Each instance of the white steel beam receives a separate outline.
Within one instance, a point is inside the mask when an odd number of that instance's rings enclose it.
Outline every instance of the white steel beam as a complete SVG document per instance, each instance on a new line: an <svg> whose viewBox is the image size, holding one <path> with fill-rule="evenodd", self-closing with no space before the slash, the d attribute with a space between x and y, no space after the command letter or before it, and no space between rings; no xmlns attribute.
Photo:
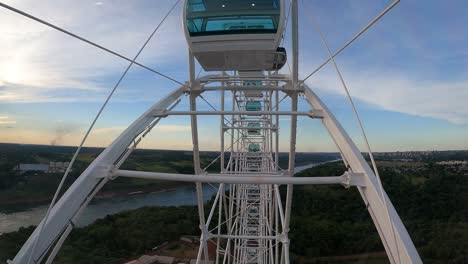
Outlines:
<svg viewBox="0 0 468 264"><path fill-rule="evenodd" d="M156 111L152 114L156 117L163 117L179 115L190 115L194 116L205 115L241 115L250 116L269 115L273 115L296 116L308 116L314 118L322 118L322 113L319 111L302 112L294 111L197 111Z"/></svg>
<svg viewBox="0 0 468 264"><path fill-rule="evenodd" d="M413 263L417 264L422 263L421 259L406 229L386 193L382 189L392 221L390 223L386 210L387 210L380 194L375 174L364 159L361 153L351 139L326 106L310 88L306 87L305 92L306 99L313 108L321 110L323 114L322 122L335 142L338 146L343 156L348 163L353 173L362 173L365 187L358 186L359 191L373 220L388 255L389 259L392 264ZM392 224L395 231L392 231Z"/></svg>
<svg viewBox="0 0 468 264"><path fill-rule="evenodd" d="M181 87L171 93L153 106L125 130L110 146L106 148L76 180L56 203L52 209L46 223L42 221L31 235L12 261L12 263L19 264L27 263L31 255L33 262L40 262L54 243L66 229L71 220L79 210L90 194L103 178L110 175L110 171L118 161L122 154L132 143L132 141L148 127L155 118L152 114L155 111L162 111L166 109L178 99L185 92L185 87ZM38 240L34 254L32 251L35 240ZM37 236L43 225L45 225L40 237Z"/></svg>
<svg viewBox="0 0 468 264"><path fill-rule="evenodd" d="M300 177L278 176L267 176L260 174L253 176L249 174L247 175L211 174L204 175L202 174L198 175L151 172L123 170L114 170L111 175L116 176L120 176L134 178L175 181L211 183L242 184L286 184L303 185L314 184L318 185L331 184L337 184L357 186L363 186L362 178L362 174L356 173L347 173L341 176L311 177Z"/></svg>

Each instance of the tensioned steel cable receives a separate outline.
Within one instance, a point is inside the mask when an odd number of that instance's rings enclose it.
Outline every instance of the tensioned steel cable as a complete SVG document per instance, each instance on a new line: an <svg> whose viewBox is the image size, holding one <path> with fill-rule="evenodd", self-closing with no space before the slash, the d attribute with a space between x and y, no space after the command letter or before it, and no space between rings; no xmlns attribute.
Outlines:
<svg viewBox="0 0 468 264"><path fill-rule="evenodd" d="M291 11L292 7L291 3L290 2L288 9L288 11L284 24L285 22L284 31L282 35L281 46L283 46L285 42L285 37L288 24Z"/></svg>
<svg viewBox="0 0 468 264"><path fill-rule="evenodd" d="M150 35L145 42L128 66L119 79L107 97L91 124L81 142L70 162L55 193L50 205L44 218L43 222L33 246L28 262L30 263L34 254L37 243L42 232L46 224L51 211L65 182L68 175L82 148L94 126L97 121L108 103L118 87L122 81L141 53L166 19L175 8L180 1L181 0L176 0L174 4Z"/></svg>
<svg viewBox="0 0 468 264"><path fill-rule="evenodd" d="M285 22L284 31L282 35L281 46L284 46L285 44L285 37L288 24L291 11L292 7L292 4L290 0L289 2L289 6L288 11ZM286 60L286 63L288 67L289 71L290 75L292 71L289 62L289 60Z"/></svg>
<svg viewBox="0 0 468 264"><path fill-rule="evenodd" d="M89 44L100 49L116 56L141 67L150 71L160 76L170 80L183 86L187 87L187 85L167 75L142 64L131 59L114 51L104 47L98 44L78 35L46 21L20 10L13 7L4 3L0 2L0 7L2 7L9 10L26 17L47 26L59 31L79 40Z"/></svg>
<svg viewBox="0 0 468 264"><path fill-rule="evenodd" d="M393 224L394 224L393 220L390 214L384 193L383 186L381 180L371 148L364 128L360 117L345 81L333 55L325 38L319 26L315 21L311 14L307 17L310 19L311 23L320 36L321 41L326 49L330 60L334 66L335 70L346 93L347 97L349 101L355 117L358 124L363 138L366 144L366 146L372 165L379 187L380 195L384 204L393 235L394 241L397 251L399 263L402 263L397 240ZM304 2L303 0L303 5L305 5Z"/></svg>
<svg viewBox="0 0 468 264"><path fill-rule="evenodd" d="M364 33L373 25L392 9L400 2L400 0L396 0L392 3L384 10L378 15L361 30L352 38L346 43L329 58L326 60L318 67L308 75L303 80L298 82L297 86L295 88L299 87L302 84L321 69L327 64L331 61L331 59L336 57L337 56L350 45Z"/></svg>

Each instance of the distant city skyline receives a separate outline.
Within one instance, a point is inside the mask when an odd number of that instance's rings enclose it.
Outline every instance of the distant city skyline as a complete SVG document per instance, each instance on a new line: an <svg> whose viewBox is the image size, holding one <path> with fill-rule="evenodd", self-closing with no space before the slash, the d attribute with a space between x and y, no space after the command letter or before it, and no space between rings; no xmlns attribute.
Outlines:
<svg viewBox="0 0 468 264"><path fill-rule="evenodd" d="M468 3L460 0L448 1L402 1L370 30L341 54L337 59L363 120L373 151L445 150L468 149L468 36L466 32ZM73 145L78 144L106 96L126 66L127 62L0 7L0 142L11 143ZM134 55L174 1L89 1L58 1L10 0L6 3L65 28L129 57ZM332 49L337 50L387 5L389 1L300 1L300 77L304 78L328 57L305 14L312 14L323 29ZM111 101L88 141L87 146L105 147L134 120L148 108L178 85L134 65ZM139 61L184 83L188 77L187 47L181 24L182 7L180 3L143 52ZM363 143L351 109L332 67L328 65L307 82L329 107L362 150ZM192 149L189 117L172 117L163 120L141 146L145 148L187 150ZM338 151L318 120L299 118L297 151ZM201 150L219 150L219 118L200 118ZM282 151L288 151L288 118L281 121ZM177 109L188 108L186 97ZM288 30L284 44L288 50L290 46ZM207 94L206 99L216 105L220 103ZM302 99L299 107L305 111L308 107ZM200 101L200 108L208 110L208 106Z"/></svg>

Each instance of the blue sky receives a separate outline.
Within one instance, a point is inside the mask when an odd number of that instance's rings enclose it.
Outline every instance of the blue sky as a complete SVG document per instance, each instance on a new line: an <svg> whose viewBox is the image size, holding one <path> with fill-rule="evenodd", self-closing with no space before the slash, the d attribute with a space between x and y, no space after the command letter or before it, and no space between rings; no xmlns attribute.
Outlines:
<svg viewBox="0 0 468 264"><path fill-rule="evenodd" d="M468 35L466 31L468 2L459 0L443 1L406 0L400 3L378 23L336 59L356 102L374 151L468 149ZM127 62L6 10L0 9L0 142L5 142L73 145L78 143L102 102L126 66ZM167 0L150 1L146 0L85 0L81 1L63 0L10 0L4 2L65 28L131 58L174 2ZM389 0L336 0L322 1L300 0L300 74L303 78L326 59L327 55L307 16L312 15L323 30L332 50L336 50L389 4ZM127 126L149 107L178 85L135 66L124 81L100 120L88 143L91 146L106 146ZM181 81L187 80L187 47L181 24L181 5L179 5L161 28L138 60ZM362 141L349 105L333 68L329 64L306 83L325 101L360 147ZM191 149L191 141L188 117L165 119L142 146L148 148ZM318 120L300 119L298 131L298 151L335 151L335 147ZM201 145L203 149L214 150L219 148L218 122L207 118L201 118ZM281 134L285 151L289 134L288 119L283 117ZM300 104L301 109L307 109L303 99ZM285 46L290 46L287 32ZM185 100L178 108L188 106ZM214 95L206 95L207 99L215 99Z"/></svg>

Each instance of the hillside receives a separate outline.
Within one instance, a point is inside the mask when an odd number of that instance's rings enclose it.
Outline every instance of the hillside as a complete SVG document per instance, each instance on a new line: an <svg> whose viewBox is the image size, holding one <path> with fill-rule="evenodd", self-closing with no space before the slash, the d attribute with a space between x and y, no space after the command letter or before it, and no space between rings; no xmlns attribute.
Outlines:
<svg viewBox="0 0 468 264"><path fill-rule="evenodd" d="M434 264L459 264L468 263L468 183L468 178L452 167L439 165L431 162L422 162L380 161L379 166L385 187L416 245L425 263ZM347 190L340 186L305 186L295 188L294 192L291 233L291 248L294 263L389 263L382 254L383 247L357 190L353 188ZM109 216L87 227L74 230L57 258L57 263L119 263L150 251L155 246L165 241L177 240L179 236L199 233L195 207L168 207L162 208L148 207ZM0 261L13 256L33 229L29 228L0 236ZM345 170L341 163L334 162L303 171L299 176L339 175Z"/></svg>
<svg viewBox="0 0 468 264"><path fill-rule="evenodd" d="M49 203L64 173L28 172L21 174L15 172L14 168L19 164L48 164L55 161L62 162L70 161L77 147L36 145L0 144L0 212L9 212L43 204ZM123 165L123 169L174 173L193 174L193 156L191 151L154 150L136 149ZM186 183L123 178L118 178L105 185L97 197L106 197L122 195L136 191L148 192L174 188ZM67 188L94 159L102 152L103 148L83 148L64 187ZM298 153L296 159L298 165L322 162L338 158L338 153ZM201 164L203 169L219 156L219 152L201 152ZM287 167L287 153L280 153L280 167ZM220 164L218 160L207 169L211 172L220 172Z"/></svg>

